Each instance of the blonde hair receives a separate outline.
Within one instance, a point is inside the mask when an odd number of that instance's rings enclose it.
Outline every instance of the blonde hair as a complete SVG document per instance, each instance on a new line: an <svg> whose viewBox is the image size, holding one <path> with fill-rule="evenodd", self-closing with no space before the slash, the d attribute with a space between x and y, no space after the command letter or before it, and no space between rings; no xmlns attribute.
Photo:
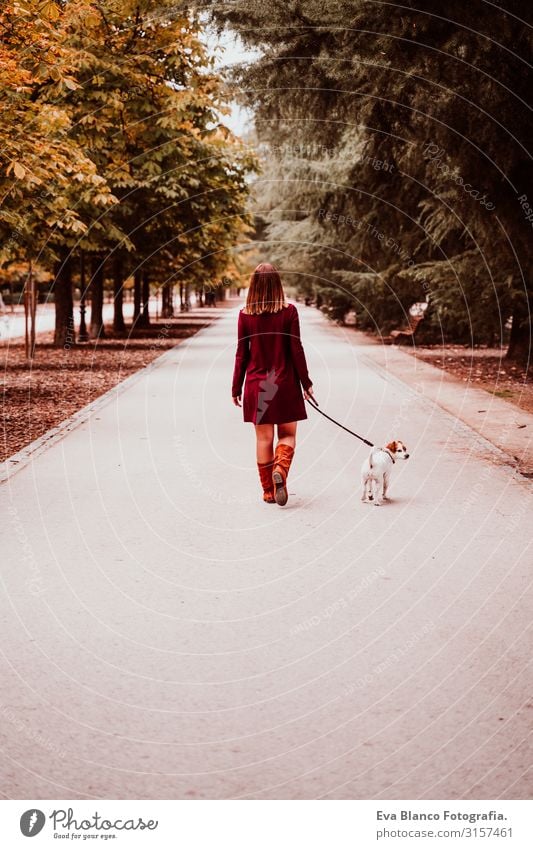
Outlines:
<svg viewBox="0 0 533 849"><path fill-rule="evenodd" d="M275 267L268 263L260 263L251 275L247 298L244 312L248 314L277 313L286 306L284 291L279 273Z"/></svg>

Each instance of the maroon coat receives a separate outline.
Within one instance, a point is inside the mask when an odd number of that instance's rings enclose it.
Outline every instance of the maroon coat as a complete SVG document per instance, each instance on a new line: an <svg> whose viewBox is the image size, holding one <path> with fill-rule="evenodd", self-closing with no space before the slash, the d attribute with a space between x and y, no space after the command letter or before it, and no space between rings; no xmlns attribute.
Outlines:
<svg viewBox="0 0 533 849"><path fill-rule="evenodd" d="M249 315L240 310L238 324L238 341L232 387L232 398L241 395L243 383L246 376L243 401L244 421L260 424L278 424L307 418L301 386L306 390L312 385L307 369L306 359L301 342L298 313L294 305L290 304L275 313L263 313L259 315Z"/></svg>

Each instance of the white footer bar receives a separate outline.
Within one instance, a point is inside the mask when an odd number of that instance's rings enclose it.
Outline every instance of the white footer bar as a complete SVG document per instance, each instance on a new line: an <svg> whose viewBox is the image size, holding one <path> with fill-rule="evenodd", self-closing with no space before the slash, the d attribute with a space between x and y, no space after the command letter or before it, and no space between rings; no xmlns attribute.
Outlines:
<svg viewBox="0 0 533 849"><path fill-rule="evenodd" d="M448 847L532 849L533 845L533 803L529 801L373 801L365 800L343 801L221 801L202 800L184 801L136 800L72 801L42 800L22 801L6 800L0 802L0 831L3 847L49 847L69 844L125 847L185 847L189 849L313 849L361 849L374 846L401 849L444 849Z"/></svg>

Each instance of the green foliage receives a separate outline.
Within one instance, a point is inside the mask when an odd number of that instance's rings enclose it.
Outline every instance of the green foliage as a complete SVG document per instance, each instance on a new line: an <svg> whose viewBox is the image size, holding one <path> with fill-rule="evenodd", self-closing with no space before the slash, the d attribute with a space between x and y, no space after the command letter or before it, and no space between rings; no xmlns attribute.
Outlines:
<svg viewBox="0 0 533 849"><path fill-rule="evenodd" d="M505 324L512 310L512 276L500 281L493 279L489 267L479 267L478 251L470 251L453 258L453 264L445 261L422 263L410 270L400 272L399 277L404 282L414 281L426 292L430 307L424 319L424 336L436 339L453 339L458 342L472 345L492 344L505 337Z"/></svg>
<svg viewBox="0 0 533 849"><path fill-rule="evenodd" d="M533 134L530 61L533 38L526 0L506 0L498 4L449 0L445 18L438 0L407 1L399 8L363 0L293 3L238 0L230 4L203 3L217 24L234 28L248 46L262 49L261 59L238 69L235 78L255 112L257 137L263 148L276 153L266 176L279 191L276 201L265 204L266 238L274 236L273 253L290 269L312 265L327 305L332 306L333 292L345 285L335 300L357 309L360 298L359 320L384 332L398 320L406 304L402 290L406 276L383 274L397 261L403 271L423 270L430 290L439 290L440 302L429 309L436 339L502 341L504 323L512 313L516 327L528 334L532 307L531 226L518 199L524 195L533 206L533 168L528 150ZM381 282L370 285L356 277L362 270ZM286 239L281 246L278 240L285 227Z"/></svg>

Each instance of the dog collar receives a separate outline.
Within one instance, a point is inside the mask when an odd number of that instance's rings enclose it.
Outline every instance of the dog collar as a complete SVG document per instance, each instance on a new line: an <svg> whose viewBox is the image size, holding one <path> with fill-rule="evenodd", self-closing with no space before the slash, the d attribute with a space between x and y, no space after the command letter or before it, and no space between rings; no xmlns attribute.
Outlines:
<svg viewBox="0 0 533 849"><path fill-rule="evenodd" d="M395 463L395 460L393 456L389 450L385 448L381 448L380 450L388 454L391 459L393 464Z"/></svg>

